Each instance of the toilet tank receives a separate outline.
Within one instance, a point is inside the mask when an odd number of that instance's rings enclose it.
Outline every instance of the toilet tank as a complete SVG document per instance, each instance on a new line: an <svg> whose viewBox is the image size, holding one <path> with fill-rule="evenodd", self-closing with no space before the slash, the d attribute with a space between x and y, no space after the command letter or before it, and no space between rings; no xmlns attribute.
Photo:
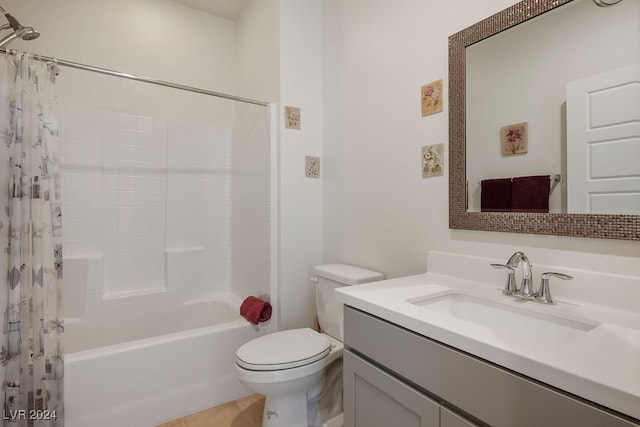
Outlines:
<svg viewBox="0 0 640 427"><path fill-rule="evenodd" d="M384 275L378 272L346 264L327 264L314 267L315 276L317 280L316 291L316 308L318 320L321 330L331 336L341 341L343 340L343 304L337 300L333 292L335 288L377 281L384 279Z"/></svg>

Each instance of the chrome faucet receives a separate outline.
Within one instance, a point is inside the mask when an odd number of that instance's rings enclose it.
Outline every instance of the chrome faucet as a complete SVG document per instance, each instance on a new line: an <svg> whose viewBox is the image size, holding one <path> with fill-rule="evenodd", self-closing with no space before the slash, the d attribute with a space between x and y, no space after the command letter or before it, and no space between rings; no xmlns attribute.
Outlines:
<svg viewBox="0 0 640 427"><path fill-rule="evenodd" d="M516 295L519 298L528 300L534 298L535 294L532 288L532 266L527 257L523 252L518 251L511 256L506 264L516 268L522 264L522 272L523 272L521 285Z"/></svg>
<svg viewBox="0 0 640 427"><path fill-rule="evenodd" d="M565 280L570 280L574 277L562 273L552 272L546 272L541 275L541 283L538 292L534 292L532 288L532 266L524 252L518 251L511 256L506 264L489 264L494 268L508 269L508 278L504 290L502 291L505 295L514 296L520 299L527 300L534 300L541 303L548 304L553 304L555 303L551 296L549 285L549 277L556 277ZM522 265L523 275L521 285L518 289L515 282L515 270Z"/></svg>
<svg viewBox="0 0 640 427"><path fill-rule="evenodd" d="M491 264L492 267L497 268L504 268L509 270L507 281L503 293L507 295L512 295L525 300L533 299L535 295L532 288L532 266L527 257L523 252L518 251L510 257L506 264ZM522 281L520 287L517 287L515 283L515 270L522 264Z"/></svg>

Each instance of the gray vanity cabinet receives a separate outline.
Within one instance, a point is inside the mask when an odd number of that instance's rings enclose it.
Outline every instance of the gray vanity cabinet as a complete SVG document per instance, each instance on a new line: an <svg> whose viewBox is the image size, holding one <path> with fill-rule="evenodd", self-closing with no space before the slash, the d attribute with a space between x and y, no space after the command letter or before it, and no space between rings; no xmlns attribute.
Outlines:
<svg viewBox="0 0 640 427"><path fill-rule="evenodd" d="M394 324L350 307L344 307L344 340L345 344L344 367L344 427L424 427L428 426L455 427L468 427L483 425L498 427L565 427L569 426L592 427L639 427L640 422L622 416L574 396L400 327Z"/></svg>
<svg viewBox="0 0 640 427"><path fill-rule="evenodd" d="M345 426L360 427L386 427L390 426L411 427L472 427L476 426L417 390L347 350L344 355L343 373L344 371Z"/></svg>

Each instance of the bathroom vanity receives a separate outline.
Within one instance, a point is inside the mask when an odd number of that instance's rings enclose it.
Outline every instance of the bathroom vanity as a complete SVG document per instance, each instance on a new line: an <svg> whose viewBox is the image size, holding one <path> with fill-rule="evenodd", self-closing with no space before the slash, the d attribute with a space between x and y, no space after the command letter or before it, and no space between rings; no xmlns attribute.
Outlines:
<svg viewBox="0 0 640 427"><path fill-rule="evenodd" d="M517 301L501 294L501 283L486 285L494 278L504 278L488 267L488 259L431 252L429 260L439 265L429 273L336 291L345 306L344 404L345 427L402 426L502 426L506 427L549 426L623 427L640 426L640 316L624 307L596 306L589 299L608 302L590 285L604 279L593 272L570 271L579 283L561 288L566 283L553 283L557 304L549 305ZM636 301L640 286L639 278L626 278L608 288L619 290ZM570 293L581 288L583 299L570 299ZM454 270L467 277L449 275Z"/></svg>
<svg viewBox="0 0 640 427"><path fill-rule="evenodd" d="M345 342L349 347L344 356L345 426L428 426L457 427L483 425L478 419L492 426L536 426L628 427L640 425L614 415L578 398L483 360L348 306L345 310Z"/></svg>

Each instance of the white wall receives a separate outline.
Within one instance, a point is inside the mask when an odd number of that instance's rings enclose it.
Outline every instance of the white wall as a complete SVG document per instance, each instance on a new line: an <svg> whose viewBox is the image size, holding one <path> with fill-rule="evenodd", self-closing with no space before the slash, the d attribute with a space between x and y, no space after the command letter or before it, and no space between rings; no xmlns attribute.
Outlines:
<svg viewBox="0 0 640 427"><path fill-rule="evenodd" d="M235 68L236 64L235 25L232 21L193 9L171 0L111 0L107 2L96 0L49 0L45 3L33 0L5 0L2 6L26 26L35 26L42 34L40 38L27 42L16 40L9 47L29 50L33 52L102 67L133 73L229 93L235 89Z"/></svg>
<svg viewBox="0 0 640 427"><path fill-rule="evenodd" d="M424 118L420 116L420 86L440 78L444 79L445 93L448 85L448 36L512 4L514 0L493 0L487 3L468 0L443 1L425 0L324 0L324 41L323 214L323 262L347 262L381 271L390 277L426 272L428 251L433 249L507 259L516 250L524 250L535 265L540 263L640 275L640 250L637 242L453 230L448 229L448 159L444 177L422 179L420 168L420 146L448 142L448 105L446 95L444 112Z"/></svg>
<svg viewBox="0 0 640 427"><path fill-rule="evenodd" d="M280 94L280 48L279 44L280 36L279 28L280 22L279 12L280 8L279 0L251 0L245 7L237 22L237 58L238 64L237 75L237 94L243 96L270 102L278 102Z"/></svg>
<svg viewBox="0 0 640 427"><path fill-rule="evenodd" d="M9 47L76 62L226 93L234 93L236 86L236 42L235 25L232 21L199 11L170 0L113 0L106 2L95 0L52 0L47 2L8 0L1 5L26 26L35 26L41 33L40 38L27 42L16 39ZM233 121L233 102L215 101L208 97L196 94L180 93L176 90L65 68L57 83L60 102L67 106L71 105L121 111L126 113L165 117L175 114L177 119L208 120L213 116L219 125L230 125ZM181 109L172 108L177 99L183 104ZM93 90L79 90L83 85Z"/></svg>
<svg viewBox="0 0 640 427"><path fill-rule="evenodd" d="M280 309L279 329L307 326L313 326L315 309L314 288L309 280L313 267L322 262L322 187L325 173L322 147L323 141L322 102L322 0L280 0L280 192L280 222L281 232L280 267ZM284 105L301 107L301 130L285 129L282 115ZM305 178L305 155L321 156L321 179Z"/></svg>

